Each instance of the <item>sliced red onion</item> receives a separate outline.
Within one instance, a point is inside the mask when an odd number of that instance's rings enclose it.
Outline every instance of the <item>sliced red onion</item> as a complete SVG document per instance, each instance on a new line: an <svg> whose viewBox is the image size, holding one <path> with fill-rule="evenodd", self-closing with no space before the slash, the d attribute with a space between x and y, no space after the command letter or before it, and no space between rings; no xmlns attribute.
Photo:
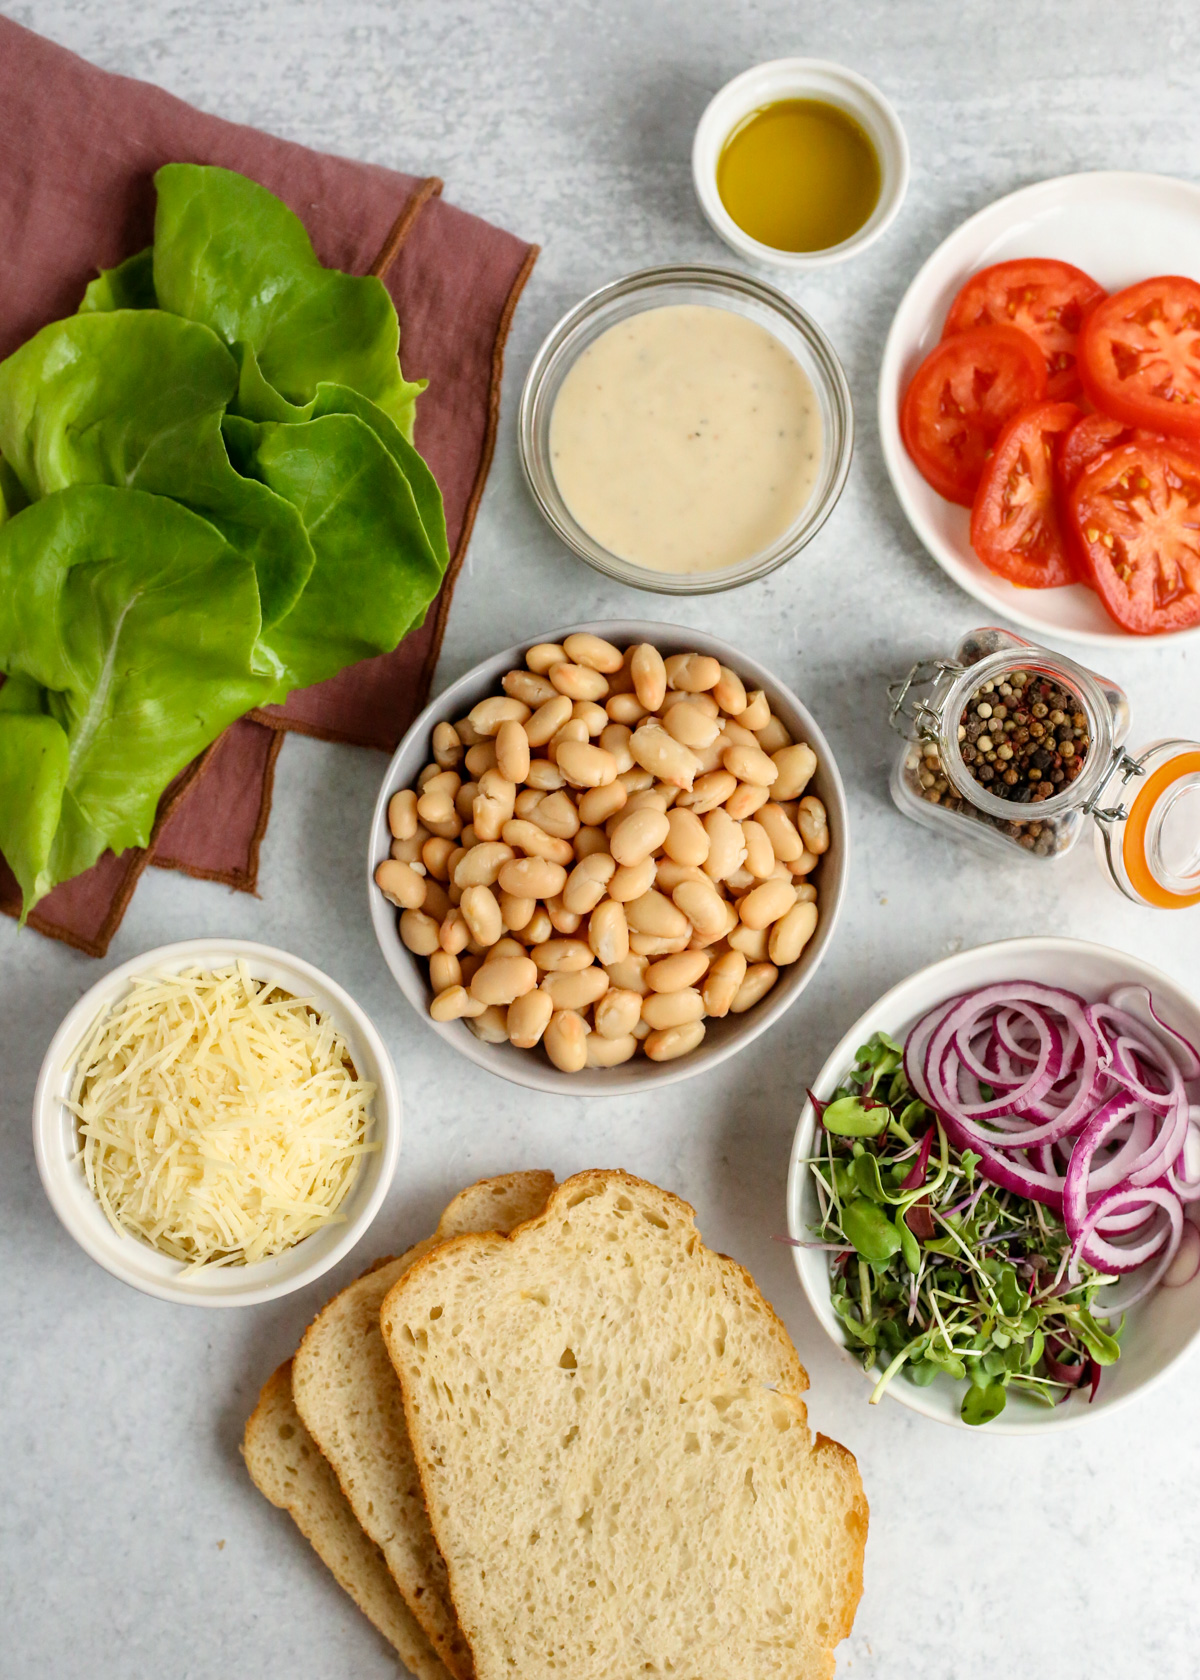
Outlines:
<svg viewBox="0 0 1200 1680"><path fill-rule="evenodd" d="M1163 1042L1185 1081L1200 1079L1200 1050L1164 1020L1155 1008L1150 990L1143 985L1131 984L1116 988L1109 996L1109 1003L1136 1019Z"/></svg>
<svg viewBox="0 0 1200 1680"><path fill-rule="evenodd" d="M1100 1271L1120 1275L1135 1270L1160 1253L1166 1253L1168 1265L1181 1240L1183 1221L1182 1207L1171 1191L1163 1187L1150 1186L1137 1189L1117 1189L1104 1195L1090 1211L1081 1228L1068 1271L1071 1281L1078 1281L1081 1261ZM1166 1215L1166 1220L1156 1220L1148 1235L1141 1235L1137 1242L1119 1245L1099 1235L1095 1228L1106 1212L1114 1212L1123 1205L1145 1206L1156 1203Z"/></svg>

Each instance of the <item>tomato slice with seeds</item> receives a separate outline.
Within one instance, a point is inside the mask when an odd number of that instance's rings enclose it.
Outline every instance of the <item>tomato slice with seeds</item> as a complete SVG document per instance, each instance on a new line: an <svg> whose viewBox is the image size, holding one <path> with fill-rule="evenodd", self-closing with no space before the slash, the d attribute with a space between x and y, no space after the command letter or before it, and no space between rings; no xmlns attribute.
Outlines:
<svg viewBox="0 0 1200 1680"><path fill-rule="evenodd" d="M1081 417L1074 403L1047 403L1019 413L1004 429L985 468L973 506L970 531L972 547L986 567L1017 585L1029 588L1056 587L1076 580L1060 523L1056 490L1056 460L1061 444Z"/></svg>
<svg viewBox="0 0 1200 1680"><path fill-rule="evenodd" d="M1103 454L1082 472L1069 498L1069 514L1101 599L1112 617L1124 628L1136 634L1152 634L1200 625L1200 461L1185 449L1167 441L1131 443Z"/></svg>
<svg viewBox="0 0 1200 1680"><path fill-rule="evenodd" d="M964 331L942 340L919 367L901 401L900 432L910 457L930 485L949 501L971 506L988 456L1004 425L1020 410L1040 402L1045 395L1047 375L1044 358L1030 337L1012 327L996 326Z"/></svg>
<svg viewBox="0 0 1200 1680"><path fill-rule="evenodd" d="M989 325L1009 325L1024 332L1035 341L1046 359L1048 370L1047 397L1055 402L1078 397L1081 389L1076 365L1078 336L1086 313L1106 296L1105 289L1081 269L1054 259L1026 258L995 264L969 278L952 303L942 336Z"/></svg>
<svg viewBox="0 0 1200 1680"><path fill-rule="evenodd" d="M1144 280L1103 300L1087 317L1079 339L1079 370L1085 392L1096 408L1132 426L1193 438L1200 437L1200 285L1185 277L1167 276Z"/></svg>

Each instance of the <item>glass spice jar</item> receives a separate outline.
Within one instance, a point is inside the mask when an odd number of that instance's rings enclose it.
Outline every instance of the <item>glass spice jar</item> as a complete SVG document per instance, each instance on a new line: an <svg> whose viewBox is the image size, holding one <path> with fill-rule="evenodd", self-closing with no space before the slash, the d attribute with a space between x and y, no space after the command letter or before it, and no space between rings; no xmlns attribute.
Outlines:
<svg viewBox="0 0 1200 1680"><path fill-rule="evenodd" d="M892 798L901 811L935 832L955 837L996 858L1038 861L1062 857L1090 827L1100 859L1112 884L1133 901L1167 909L1200 904L1200 743L1184 740L1155 741L1133 757L1124 749L1131 719L1127 697L1117 685L1067 658L999 628L982 628L965 635L950 658L922 660L889 689L891 725L907 740L890 777Z"/></svg>

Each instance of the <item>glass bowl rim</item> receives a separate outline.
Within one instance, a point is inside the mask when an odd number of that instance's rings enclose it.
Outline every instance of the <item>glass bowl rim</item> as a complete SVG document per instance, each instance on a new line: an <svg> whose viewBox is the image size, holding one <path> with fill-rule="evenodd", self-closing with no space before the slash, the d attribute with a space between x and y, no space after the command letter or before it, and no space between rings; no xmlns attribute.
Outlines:
<svg viewBox="0 0 1200 1680"><path fill-rule="evenodd" d="M595 289L566 312L545 336L532 361L522 389L518 415L518 451L527 486L546 523L575 555L615 581L652 592L683 596L716 593L758 580L796 556L819 533L841 498L852 462L855 428L850 389L841 361L825 333L799 305L777 288L760 279L716 264L664 264L631 272ZM811 500L795 524L769 547L739 564L708 573L659 573L620 558L595 541L571 517L550 473L541 471L534 442L547 378L595 318L611 303L654 293L671 285L692 285L727 298L733 294L763 305L801 337L807 347L835 423L835 462L823 494Z"/></svg>

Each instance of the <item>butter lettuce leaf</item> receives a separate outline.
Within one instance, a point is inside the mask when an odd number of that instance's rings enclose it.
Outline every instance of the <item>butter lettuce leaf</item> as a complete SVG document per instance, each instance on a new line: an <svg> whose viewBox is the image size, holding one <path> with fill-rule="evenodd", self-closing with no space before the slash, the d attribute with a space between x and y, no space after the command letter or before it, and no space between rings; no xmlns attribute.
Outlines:
<svg viewBox="0 0 1200 1680"><path fill-rule="evenodd" d="M308 404L322 380L347 385L377 403L411 440L416 397L424 386L404 380L398 363L399 325L393 303L379 278L351 276L321 265L302 222L275 195L241 175L212 166L168 164L156 172L157 204L153 258L154 292L161 307L210 327L228 347L243 343L253 351L261 377L292 405Z"/></svg>
<svg viewBox="0 0 1200 1680"><path fill-rule="evenodd" d="M79 313L125 309L153 309L157 307L153 276L153 249L149 246L115 267L101 272L88 286L79 307Z"/></svg>
<svg viewBox="0 0 1200 1680"><path fill-rule="evenodd" d="M149 840L160 795L172 777L238 717L269 695L271 682L252 668L261 626L255 570L211 524L166 498L100 485L74 486L35 502L0 527L0 661L11 695L0 716L0 845L22 884L24 914L53 885L91 865L106 846L117 852Z"/></svg>
<svg viewBox="0 0 1200 1680"><path fill-rule="evenodd" d="M99 483L169 496L208 520L256 567L264 623L284 616L298 599L313 565L313 553L297 510L262 484L239 475L230 462L221 433L222 415L237 386L237 362L207 327L155 309L83 314L48 325L0 365L0 448L30 500L50 495L71 485Z"/></svg>
<svg viewBox="0 0 1200 1680"><path fill-rule="evenodd" d="M224 428L235 462L293 504L304 522L316 559L304 591L289 614L264 631L263 642L284 673L283 687L300 687L326 679L348 664L392 650L409 630L421 622L445 571L444 535L429 537L411 482L373 428L356 414L335 411L298 424L256 423L231 415Z"/></svg>

